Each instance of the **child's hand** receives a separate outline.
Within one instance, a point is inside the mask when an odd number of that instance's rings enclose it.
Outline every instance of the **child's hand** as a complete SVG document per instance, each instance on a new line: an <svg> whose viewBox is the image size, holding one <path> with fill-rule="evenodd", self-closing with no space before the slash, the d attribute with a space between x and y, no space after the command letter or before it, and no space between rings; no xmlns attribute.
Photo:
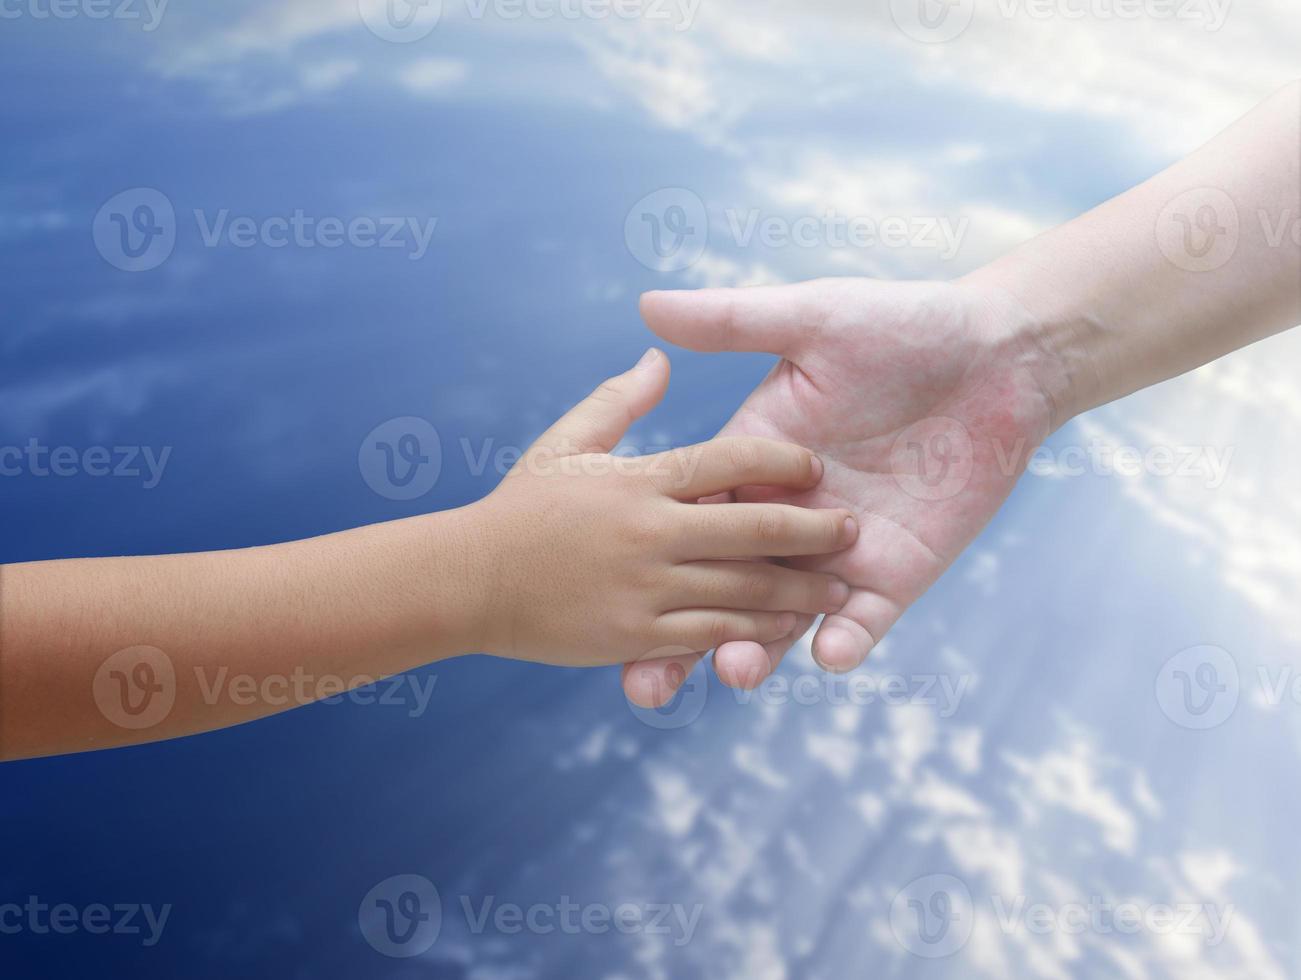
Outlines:
<svg viewBox="0 0 1301 980"><path fill-rule="evenodd" d="M812 489L823 475L820 460L801 447L754 438L726 439L641 459L609 456L632 422L658 404L668 384L668 360L661 352L651 350L632 371L608 381L543 435L492 496L470 508L475 526L489 544L484 556L490 594L482 609L481 644L486 653L571 666L612 664L710 649L733 639L769 642L792 632L798 614L838 612L848 597L848 587L835 576L800 571L750 559L832 553L852 545L858 532L848 510L812 510L777 504L697 504L697 500L744 485Z"/></svg>

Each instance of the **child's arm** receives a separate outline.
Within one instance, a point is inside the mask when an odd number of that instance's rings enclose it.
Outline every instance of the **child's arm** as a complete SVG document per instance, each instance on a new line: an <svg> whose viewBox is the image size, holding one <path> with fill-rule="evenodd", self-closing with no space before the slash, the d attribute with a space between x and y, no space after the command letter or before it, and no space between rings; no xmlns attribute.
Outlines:
<svg viewBox="0 0 1301 980"><path fill-rule="evenodd" d="M698 506L693 501L740 485L811 488L822 476L818 459L797 447L755 439L725 440L638 460L607 456L632 422L658 403L669 380L667 359L656 351L633 370L607 383L548 431L493 494L470 507L297 542L238 551L156 557L60 561L0 567L0 759L32 757L169 738L241 723L418 666L473 651L571 666L614 664L708 649L728 640L772 641L792 631L796 613L834 612L846 601L847 587L835 577L734 559L828 553L852 544L857 530L847 511L814 511L772 504Z"/></svg>

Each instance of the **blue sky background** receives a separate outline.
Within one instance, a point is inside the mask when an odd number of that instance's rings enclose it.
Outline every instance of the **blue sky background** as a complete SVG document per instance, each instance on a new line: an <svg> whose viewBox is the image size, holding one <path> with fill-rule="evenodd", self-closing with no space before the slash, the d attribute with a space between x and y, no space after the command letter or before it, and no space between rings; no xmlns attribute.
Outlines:
<svg viewBox="0 0 1301 980"><path fill-rule="evenodd" d="M1301 704L1285 688L1300 658L1301 505L1297 505L1298 339L1287 335L1068 425L985 534L893 633L862 675L903 685L905 703L852 703L852 682L822 678L801 646L777 683L805 685L801 704L775 686L743 699L701 674L674 708L648 719L625 706L615 671L573 672L468 658L416 673L430 704L326 704L200 739L0 767L0 901L172 905L161 943L146 949L134 936L0 934L5 975L712 978L929 977L1287 977L1301 972L1296 906ZM369 33L354 0L169 4L156 31L126 19L40 19L25 0L0 30L0 445L172 447L162 478L0 476L0 562L225 548L281 541L458 505L489 492L499 474L471 471L461 449L523 445L603 377L626 367L653 341L635 313L640 290L848 275L953 277L1152 174L1297 74L1298 27L1284 0L1233 7L1215 31L1195 19L1029 18L983 3L961 38L933 46L908 38L883 4L702 2L690 21L476 17L454 0L425 39L393 45ZM429 252L414 262L403 249L205 246L194 210L205 215L437 218ZM728 211L795 219L829 210L841 216L966 221L961 248L770 248L731 240ZM629 437L646 449L707 439L768 369L770 358L672 353L676 376L666 404ZM689 942L659 935L475 932L462 907L496 903L672 903L701 909ZM1165 930L1036 929L998 917L1019 898L1058 910L1094 900L1218 909L1229 921L1221 942ZM357 459L366 435L388 419L424 417L442 437L442 474L428 495L403 503L371 490ZM110 197L142 186L164 193L177 213L175 250L157 269L124 273L97 252L92 224ZM367 944L357 912L371 888L397 874L424 875L442 896L442 931L420 957L389 959ZM705 206L709 242L691 267L671 274L642 265L624 227L634 203L660 188L686 189ZM1175 654L1212 644L1226 652L1238 693L1216 728L1196 731L1168 702ZM1231 460L1225 477L1069 473L1068 450L1092 446L1168 447ZM931 958L891 909L931 875L951 876L969 935L950 956Z"/></svg>

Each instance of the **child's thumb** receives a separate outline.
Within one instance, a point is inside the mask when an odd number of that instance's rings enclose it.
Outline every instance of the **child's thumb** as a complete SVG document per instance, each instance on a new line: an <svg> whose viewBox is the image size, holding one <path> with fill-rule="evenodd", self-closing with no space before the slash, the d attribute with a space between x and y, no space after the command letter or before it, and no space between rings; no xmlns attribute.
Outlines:
<svg viewBox="0 0 1301 980"><path fill-rule="evenodd" d="M670 368L667 355L652 347L631 370L604 382L590 395L554 424L534 445L563 455L612 451L623 437L633 422L646 414L660 402L668 386Z"/></svg>

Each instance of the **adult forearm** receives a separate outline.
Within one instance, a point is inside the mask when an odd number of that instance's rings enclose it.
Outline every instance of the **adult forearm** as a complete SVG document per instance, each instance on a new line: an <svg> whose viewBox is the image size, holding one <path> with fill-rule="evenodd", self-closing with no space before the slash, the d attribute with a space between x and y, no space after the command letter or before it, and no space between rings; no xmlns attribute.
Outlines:
<svg viewBox="0 0 1301 980"><path fill-rule="evenodd" d="M1025 307L1028 335L1047 366L1043 380L1054 401L1058 426L1076 414L1184 372L1301 322L1301 82L1282 90L1191 156L1141 185L1029 243L967 278L969 284L1008 291Z"/></svg>
<svg viewBox="0 0 1301 980"><path fill-rule="evenodd" d="M29 757L168 738L237 724L326 697L418 665L472 650L478 642L474 582L476 551L464 530L462 512L452 512L270 547L187 555L47 562L0 567L0 758Z"/></svg>

